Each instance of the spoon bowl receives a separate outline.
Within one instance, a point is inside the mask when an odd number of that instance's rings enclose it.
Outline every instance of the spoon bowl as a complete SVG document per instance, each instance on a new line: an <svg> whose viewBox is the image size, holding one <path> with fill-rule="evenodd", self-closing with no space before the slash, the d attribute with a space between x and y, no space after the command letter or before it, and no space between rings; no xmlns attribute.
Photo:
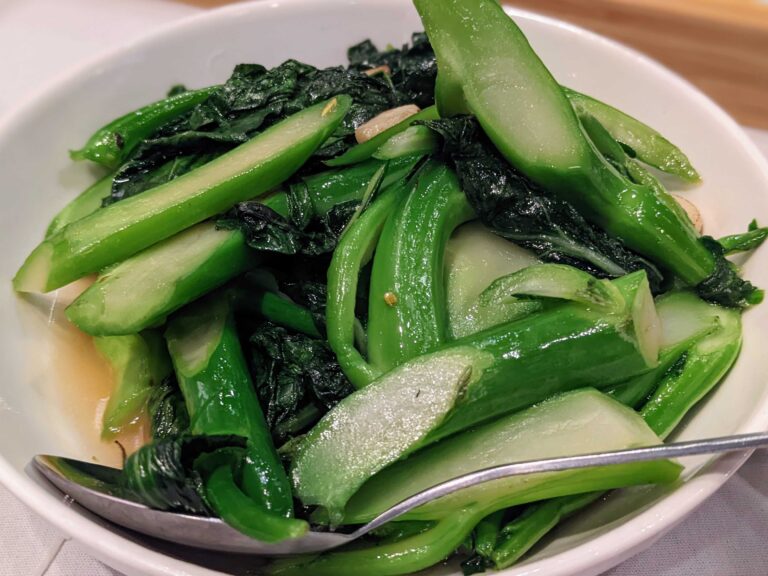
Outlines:
<svg viewBox="0 0 768 576"><path fill-rule="evenodd" d="M317 552L341 546L352 539L347 534L310 531L302 538L275 543L263 542L242 534L218 518L155 510L144 505L118 496L114 486L120 471L112 468L50 455L38 455L32 461L32 466L69 498L98 515L118 525L149 536L187 546L219 552L272 556Z"/></svg>
<svg viewBox="0 0 768 576"><path fill-rule="evenodd" d="M31 465L68 497L98 515L126 528L157 538L188 546L214 551L269 556L322 552L336 548L357 539L378 527L417 507L457 491L479 484L506 477L671 458L746 450L768 446L768 433L755 433L606 452L512 463L476 471L441 483L413 495L383 512L371 521L348 534L323 531L311 531L299 538L273 543L263 542L244 535L217 518L156 510L139 503L121 497L118 490L120 470L66 458L46 455L37 455Z"/></svg>

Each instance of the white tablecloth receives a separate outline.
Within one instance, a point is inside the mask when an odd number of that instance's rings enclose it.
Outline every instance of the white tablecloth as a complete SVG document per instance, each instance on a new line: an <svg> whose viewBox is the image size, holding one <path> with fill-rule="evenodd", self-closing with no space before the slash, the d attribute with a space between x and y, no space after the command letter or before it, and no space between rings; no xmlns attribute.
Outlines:
<svg viewBox="0 0 768 576"><path fill-rule="evenodd" d="M59 71L99 52L118 45L171 21L196 12L197 8L167 0L0 0L0 75L3 85L0 95L0 115L33 92ZM682 524L650 549L608 572L607 576L768 576L768 452L755 455L719 492ZM0 485L0 576L121 576L88 556L77 542L68 539L22 504ZM768 157L768 132L749 130L750 134Z"/></svg>

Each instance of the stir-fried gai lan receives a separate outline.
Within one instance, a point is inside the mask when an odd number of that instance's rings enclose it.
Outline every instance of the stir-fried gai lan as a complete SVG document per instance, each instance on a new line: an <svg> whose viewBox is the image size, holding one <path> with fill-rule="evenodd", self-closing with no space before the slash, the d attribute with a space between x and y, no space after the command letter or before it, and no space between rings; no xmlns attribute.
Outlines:
<svg viewBox="0 0 768 576"><path fill-rule="evenodd" d="M342 529L365 522L411 494L462 473L519 460L658 443L716 385L739 355L742 310L763 298L725 255L758 247L768 233L753 221L747 232L718 240L698 234L684 208L661 186L658 171L691 184L700 177L684 154L655 130L605 103L557 84L515 24L493 0L414 0L426 30L401 49L378 50L369 40L349 48L349 66L321 69L291 59L273 69L242 63L224 84L192 91L176 85L167 98L121 117L99 130L72 158L102 164L108 174L60 211L13 281L19 292L47 292L94 272L99 276L66 310L70 321L92 336L117 378L104 418L104 437L114 435L148 410L153 440L127 459L118 488L125 496L161 509L217 516L248 535L270 542L302 536L313 525ZM267 569L274 574L398 574L421 570L459 551L467 574L511 565L560 522L616 487L676 480L680 466L666 461L514 479L469 489L415 509L367 537L368 544L317 556L280 559Z"/></svg>

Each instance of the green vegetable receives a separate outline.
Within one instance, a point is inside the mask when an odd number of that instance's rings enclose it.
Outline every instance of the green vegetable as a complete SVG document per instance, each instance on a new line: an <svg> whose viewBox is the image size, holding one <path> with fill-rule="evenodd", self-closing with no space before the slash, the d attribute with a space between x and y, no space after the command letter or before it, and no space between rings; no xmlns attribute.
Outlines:
<svg viewBox="0 0 768 576"><path fill-rule="evenodd" d="M372 138L349 149L343 155L325 161L325 164L332 167L336 167L354 164L364 161L379 153L392 139L408 130L414 122L425 120L432 120L438 118L437 109L433 106L431 106L405 119L388 129L383 131ZM386 156L386 149L383 150Z"/></svg>
<svg viewBox="0 0 768 576"><path fill-rule="evenodd" d="M108 362L112 372L114 387L105 408L102 420L102 437L109 437L120 432L122 428L134 421L141 415L154 388L160 385L163 379L171 373L171 365L164 342L156 333L147 333L121 336L98 337L93 340L98 351Z"/></svg>
<svg viewBox="0 0 768 576"><path fill-rule="evenodd" d="M358 522L423 489L461 474L504 463L561 455L657 444L659 439L635 413L593 390L586 389L563 395L520 413L497 421L419 452L407 460L394 464L369 481L349 503L345 517L347 521ZM681 467L668 461L660 461L504 479L465 489L414 510L405 516L437 518L438 522L429 530L393 544L331 553L319 556L278 560L269 569L269 574L355 574L362 565L370 575L403 574L422 569L446 557L464 541L478 522L489 514L512 503L520 503L562 491L587 491L594 485L621 486L649 482L671 482L677 478Z"/></svg>
<svg viewBox="0 0 768 576"><path fill-rule="evenodd" d="M368 477L410 452L441 422L470 383L477 380L483 368L493 362L490 355L465 346L418 357L388 373L379 380L343 400L320 421L300 442L293 457L290 473L296 495L306 505L318 504L328 509L332 520L339 520L341 511L349 498Z"/></svg>
<svg viewBox="0 0 768 576"><path fill-rule="evenodd" d="M465 318L457 324L462 335L469 335L502 323L517 319L542 309L544 303L539 300L521 300L517 295L562 299L577 302L603 310L608 314L618 313L624 305L624 300L616 287L606 280L599 280L589 274L572 267L560 264L541 264L530 266L494 280L465 312Z"/></svg>
<svg viewBox="0 0 768 576"><path fill-rule="evenodd" d="M485 517L475 528L475 550L482 556L489 556L495 547L503 519L504 515L504 511L497 511Z"/></svg>
<svg viewBox="0 0 768 576"><path fill-rule="evenodd" d="M85 333L100 335L131 334L162 323L170 313L221 285L233 277L251 268L258 262L258 258L248 249L240 231L219 231L209 221L192 227L139 253L108 269L66 309L67 317Z"/></svg>
<svg viewBox="0 0 768 576"><path fill-rule="evenodd" d="M39 245L28 258L14 279L14 287L20 291L49 291L136 253L238 202L261 194L283 181L299 168L313 151L325 140L346 115L350 105L349 97L340 96L330 101L311 107L270 128L240 147L194 171L145 193L114 204L71 224Z"/></svg>
<svg viewBox="0 0 768 576"><path fill-rule="evenodd" d="M413 573L438 563L449 557L465 540L482 516L475 508L460 511L437 522L428 530L398 541L362 548L352 549L320 555L299 556L276 560L266 568L266 573L272 576L302 576L308 574L315 576L358 576L363 566L367 576L387 576Z"/></svg>
<svg viewBox="0 0 768 576"><path fill-rule="evenodd" d="M288 481L274 447L251 380L234 325L229 304L225 298L213 296L199 302L173 317L168 326L166 337L180 387L184 396L191 422L190 433L196 435L216 436L227 435L247 438L247 460L242 468L243 489L252 502L253 514L289 518L292 514L292 499ZM285 520L284 527L289 532L295 521ZM286 536L278 532L272 536L278 539Z"/></svg>
<svg viewBox="0 0 768 576"><path fill-rule="evenodd" d="M71 151L70 156L75 160L88 159L113 169L120 165L140 142L152 134L159 127L182 114L205 100L215 91L216 86L192 91L187 91L150 104L116 119L94 133L80 150Z"/></svg>
<svg viewBox="0 0 768 576"><path fill-rule="evenodd" d="M69 319L85 332L92 334L126 334L133 333L162 322L168 314L256 265L259 259L246 245L244 234L248 234L253 245L274 249L300 243L303 232L297 227L296 235L286 237L272 230L260 231L261 242L255 241L257 224L251 220L241 222L231 219L217 222L232 231L218 231L212 223L202 223L161 242L106 270L67 310ZM339 204L358 200L371 177L383 164L371 161L340 172L327 172L306 178L291 186L288 192L277 193L264 200L264 211L270 214L289 215L295 221L302 217L306 221L323 217ZM386 182L400 177L412 167L414 160L402 160L387 166ZM326 241L317 241L319 245L335 244L336 235L331 232ZM136 285L144 287L140 296L135 289Z"/></svg>
<svg viewBox="0 0 768 576"><path fill-rule="evenodd" d="M516 562L542 538L563 520L592 503L602 496L603 492L588 492L583 494L552 499L531 505L522 512L519 517L504 526L498 543L491 555L492 563L498 570L507 567Z"/></svg>
<svg viewBox="0 0 768 576"><path fill-rule="evenodd" d="M412 49L399 50L400 57L390 54L397 78L364 75L356 67L346 70L341 67L320 69L291 59L272 69L254 64L237 65L230 78L214 90L208 99L178 118L163 125L139 147L119 170L108 202L115 202L163 184L207 163L296 112L343 93L353 98L349 114L313 155L317 161L339 155L355 144L354 133L356 127L385 110L411 102L422 83L419 78L435 77L434 55L429 49L432 67L421 55L422 47L414 45Z"/></svg>
<svg viewBox="0 0 768 576"><path fill-rule="evenodd" d="M151 426L151 437L153 441L157 441L177 438L185 433L190 424L189 417L182 395L174 374L166 378L157 386L153 388L148 400L148 410Z"/></svg>
<svg viewBox="0 0 768 576"><path fill-rule="evenodd" d="M428 162L418 173L411 192L389 217L382 231L374 257L369 295L368 346L368 361L382 373L416 356L433 350L446 340L448 332L445 298L444 263L445 246L454 228L475 216L450 169L436 162Z"/></svg>
<svg viewBox="0 0 768 576"><path fill-rule="evenodd" d="M688 222L680 217L674 199L647 186L637 185L616 171L583 134L579 121L563 91L534 52L517 26L494 0L467 2L459 0L414 0L436 51L440 75L445 68L455 82L448 88L459 90L486 133L509 162L532 180L570 202L589 219L633 249L673 272L690 286L708 282L708 296L719 295L719 301L734 306L745 306L753 289L730 268L717 264L723 260L700 241ZM438 91L438 108L444 95Z"/></svg>
<svg viewBox="0 0 768 576"><path fill-rule="evenodd" d="M492 354L495 362L483 372L475 386L470 385L440 427L432 431L428 439L434 441L506 413L525 408L554 394L586 385L602 388L647 371L657 365L659 342L659 323L646 278L641 271L613 281L625 300L625 306L620 313L611 314L575 303L559 304L505 324L454 341L448 346L469 346Z"/></svg>
<svg viewBox="0 0 768 576"><path fill-rule="evenodd" d="M223 218L217 221L217 226L227 229L239 229L245 234L248 245L253 249L286 254L301 254L313 256L333 251L343 230L351 223L357 213L363 210L380 189L400 180L411 171L420 156L410 156L385 163L373 160L341 170L316 174L290 186L286 192L276 194L263 201L252 201L240 203Z"/></svg>
<svg viewBox="0 0 768 576"><path fill-rule="evenodd" d="M411 46L406 45L399 49L394 49L389 46L380 52L369 39L351 47L348 51L349 69L366 73L375 68L385 66L390 70L382 76L400 95L401 103L414 103L423 108L434 104L434 85L437 68L434 53L425 34L421 31L411 35Z"/></svg>
<svg viewBox="0 0 768 576"><path fill-rule="evenodd" d="M636 160L632 158L597 118L585 113L579 116L581 124L591 141L609 163L626 178L638 185L646 186L659 196L666 196L667 192L659 180ZM694 224L688 214L677 201L669 205L675 212L680 220L695 228Z"/></svg>
<svg viewBox="0 0 768 576"><path fill-rule="evenodd" d="M182 512L200 515L210 515L211 511L204 496L202 479L194 468L194 461L205 453L217 451L223 447L242 447L244 439L230 436L181 436L177 438L162 439L143 446L127 458L119 482L124 496L156 509Z"/></svg>
<svg viewBox="0 0 768 576"><path fill-rule="evenodd" d="M641 414L650 427L662 438L666 437L693 406L718 383L737 357L741 343L740 313L706 303L689 292L678 292L660 298L657 308L664 327L663 344L670 351L683 347L686 351L681 355L677 353L670 354L676 361L661 363L667 365L661 376L654 370L655 381L649 387L643 375L626 384L616 398L621 396L632 402L645 400L654 388L653 396L644 403ZM568 496L530 506L502 530L505 534L493 555L495 566L500 569L513 564L537 542L563 519L584 508L603 494L597 492L580 496Z"/></svg>
<svg viewBox="0 0 768 576"><path fill-rule="evenodd" d="M468 116L431 122L426 124L443 136L443 151L450 159L455 168L464 191L483 224L496 233L534 252L539 259L549 262L568 264L600 277L616 277L638 270L646 270L653 292L657 292L663 281L662 275L654 265L626 248L620 241L607 235L605 231L585 220L572 205L536 185L508 164L480 129L476 121Z"/></svg>
<svg viewBox="0 0 768 576"><path fill-rule="evenodd" d="M658 340L654 305L642 272L614 281L626 301L623 311L612 316L574 303L564 304L456 341L439 351L414 358L342 401L321 420L300 443L292 465L291 476L298 496L306 505L319 504L337 514L347 500L366 479L386 465L429 443L503 414L525 408L554 394L587 385L606 386L646 371L655 365Z"/></svg>
<svg viewBox="0 0 768 576"><path fill-rule="evenodd" d="M536 258L528 251L494 234L479 223L475 222L459 227L447 244L445 254L446 298L450 335L454 338L470 335L474 330L474 319L470 313L470 309L475 303L479 294L498 278L518 271L537 262ZM535 306L538 310L538 304L531 302Z"/></svg>
<svg viewBox="0 0 768 576"><path fill-rule="evenodd" d="M105 176L89 187L68 204L52 219L46 232L46 238L55 234L69 224L78 220L94 212L100 208L102 204L102 200L109 195L113 176L113 174Z"/></svg>
<svg viewBox="0 0 768 576"><path fill-rule="evenodd" d="M118 485L121 495L157 509L183 512L206 516L214 512L235 528L261 541L272 542L302 536L308 529L308 525L302 521L266 513L241 491L234 477L245 457L242 438L227 436L185 436L180 438L159 441L142 447L127 460Z"/></svg>
<svg viewBox="0 0 768 576"><path fill-rule="evenodd" d="M238 303L242 302L243 307L259 314L269 321L311 337L317 339L322 337L314 318L310 311L287 298L270 291L259 291L239 294Z"/></svg>
<svg viewBox="0 0 768 576"><path fill-rule="evenodd" d="M472 535L473 539L472 548L474 555L462 562L461 566L464 576L468 576L474 574L484 572L488 567L492 566L491 555L495 549L499 534L505 514L505 510L500 510L489 515L482 519L476 526Z"/></svg>
<svg viewBox="0 0 768 576"><path fill-rule="evenodd" d="M601 123L616 141L626 148L632 156L664 172L675 175L688 182L699 182L701 178L684 153L677 147L652 128L636 119L615 108L596 99L563 86L563 90L577 114L581 117L588 115L593 117Z"/></svg>
<svg viewBox="0 0 768 576"><path fill-rule="evenodd" d="M704 303L690 292L678 292L662 297L659 302L660 314L670 317L674 315L695 315L703 319L716 319L717 329L700 339L687 350L681 363L667 373L651 399L642 407L641 414L653 430L662 437L668 436L687 413L723 378L738 356L742 344L741 317L739 312Z"/></svg>
<svg viewBox="0 0 768 576"><path fill-rule="evenodd" d="M436 140L433 133L429 128L422 126L410 126L400 133L393 136L374 153L372 157L383 160L388 160L414 154L424 154L433 152L436 147Z"/></svg>
<svg viewBox="0 0 768 576"><path fill-rule="evenodd" d="M147 408L154 440L126 460L124 471L92 480L114 493L163 510L216 516L246 535L272 543L303 536L312 522L346 530L424 488L461 474L513 461L652 444L668 434L734 363L741 345L740 309L763 297L724 256L758 246L768 234L753 221L746 233L721 238L699 237L686 214L653 173L652 166L693 183L700 178L685 154L650 127L601 102L558 85L515 25L494 0L414 0L429 34L414 34L411 45L379 51L369 40L349 48L349 66L320 69L292 60L271 69L251 64L237 66L226 83L194 92L176 86L167 98L117 119L97 132L73 158L91 158L115 171L64 207L13 280L17 291L48 291L95 272L98 280L66 309L70 320L92 335L118 381L104 414L104 436L117 432ZM665 461L505 479L466 489L427 504L340 551L277 561L267 571L274 574L398 574L420 570L459 551L471 554L462 565L465 575L512 564L561 521L615 487L676 480L681 467ZM355 129L380 113L410 103L422 111L359 145ZM165 342L151 331L167 322Z"/></svg>
<svg viewBox="0 0 768 576"><path fill-rule="evenodd" d="M358 219L345 230L333 255L328 272L328 299L326 313L328 342L335 354L345 374L356 388L361 388L382 375L380 371L365 360L355 345L355 310L357 299L358 281L361 269L370 261L375 247L387 219L410 188L407 183L400 183L383 192Z"/></svg>
<svg viewBox="0 0 768 576"><path fill-rule="evenodd" d="M264 322L250 334L248 351L251 361L251 371L258 396L264 409L267 423L274 437L281 441L307 429L341 400L353 392L354 388L346 378L328 344L323 338L316 338L277 326L271 322Z"/></svg>
<svg viewBox="0 0 768 576"><path fill-rule="evenodd" d="M263 509L254 505L253 500L241 490L236 478L240 473L244 455L231 449L225 449L203 456L195 462L195 468L200 471L207 501L226 523L244 534L264 542L276 542L301 537L310 529L306 522L291 518L284 518L274 514L265 513Z"/></svg>
<svg viewBox="0 0 768 576"><path fill-rule="evenodd" d="M659 439L636 413L594 390L584 389L559 396L516 414L505 417L420 451L374 476L354 495L345 508L345 523L359 523L368 521L386 509L416 493L457 476L506 463L658 444ZM650 482L668 482L677 478L681 466L661 461L646 469L642 466L636 467L634 477L620 466L594 469L512 477L468 488L423 505L404 515L403 519L435 520L466 507L479 504L488 513L553 495L559 496L591 491L603 483L612 487Z"/></svg>
<svg viewBox="0 0 768 576"><path fill-rule="evenodd" d="M731 254L744 251L751 251L762 245L768 235L768 227L759 227L755 219L750 224L746 233L726 236L718 240L726 254Z"/></svg>

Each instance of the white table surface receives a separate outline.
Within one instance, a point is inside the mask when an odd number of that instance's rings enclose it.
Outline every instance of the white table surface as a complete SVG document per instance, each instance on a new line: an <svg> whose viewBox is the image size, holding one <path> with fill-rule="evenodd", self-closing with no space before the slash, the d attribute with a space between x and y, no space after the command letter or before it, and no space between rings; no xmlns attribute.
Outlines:
<svg viewBox="0 0 768 576"><path fill-rule="evenodd" d="M33 93L61 71L93 55L120 45L164 24L194 13L200 9L168 0L0 0L0 116ZM753 456L736 476L698 510L653 547L605 574L611 576L768 576L768 454L764 452ZM66 537L23 505L0 485L0 576L121 576L114 571L88 556L77 542ZM747 130L750 135L768 157L768 131Z"/></svg>

